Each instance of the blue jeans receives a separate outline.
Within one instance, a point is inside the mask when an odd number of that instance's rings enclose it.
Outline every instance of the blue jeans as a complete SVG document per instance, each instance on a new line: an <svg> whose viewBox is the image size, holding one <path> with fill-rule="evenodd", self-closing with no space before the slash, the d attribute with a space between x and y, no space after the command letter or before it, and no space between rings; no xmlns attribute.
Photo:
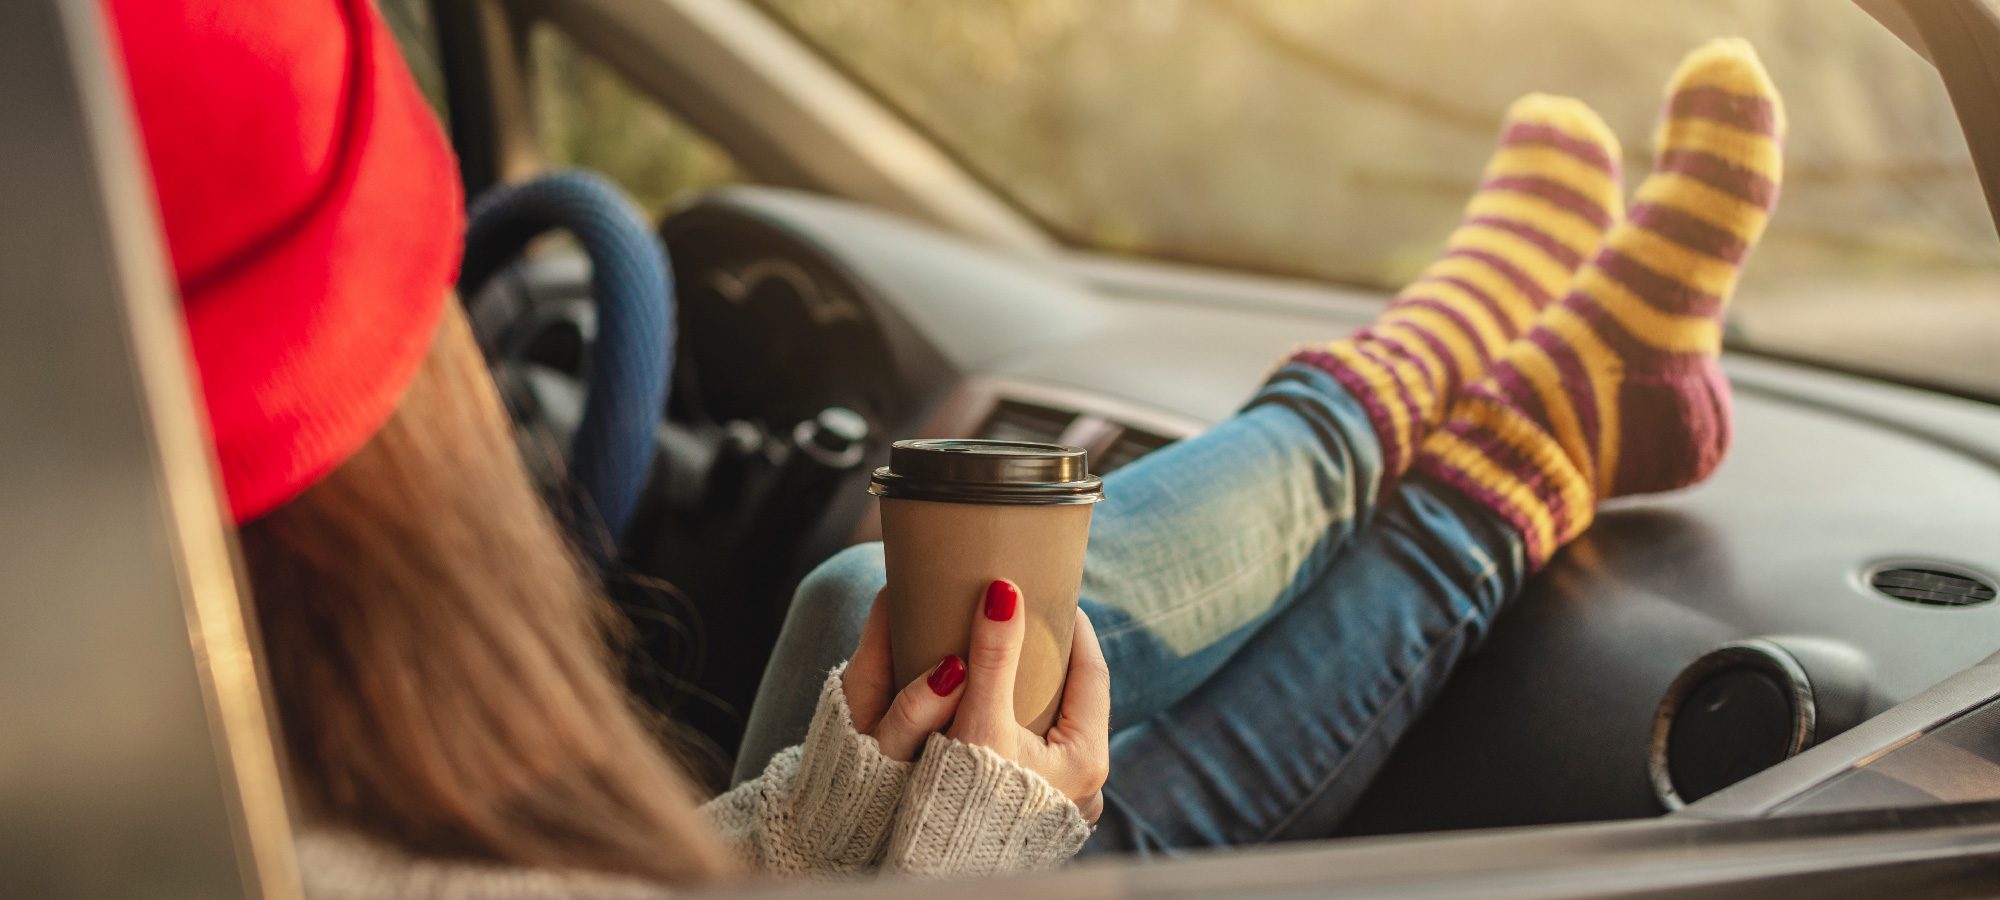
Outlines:
<svg viewBox="0 0 2000 900"><path fill-rule="evenodd" d="M1519 540L1492 513L1419 479L1385 490L1379 450L1362 408L1333 379L1308 367L1282 368L1243 412L1201 435L1155 452L1109 477L1093 522L1081 601L1099 633L1112 675L1112 762L1105 816L1084 852L1157 852L1325 835L1346 813L1393 747L1526 576ZM802 585L758 694L736 772L738 780L756 774L774 752L802 739L823 674L849 654L884 574L879 544L845 550L813 572Z"/></svg>

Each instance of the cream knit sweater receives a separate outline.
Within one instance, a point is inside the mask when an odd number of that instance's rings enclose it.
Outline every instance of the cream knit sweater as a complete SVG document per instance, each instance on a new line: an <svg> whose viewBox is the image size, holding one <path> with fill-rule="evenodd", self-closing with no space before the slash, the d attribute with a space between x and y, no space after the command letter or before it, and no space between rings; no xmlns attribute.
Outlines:
<svg viewBox="0 0 2000 900"><path fill-rule="evenodd" d="M1039 775L978 747L933 734L916 763L897 762L882 755L874 739L854 730L837 667L826 679L806 741L775 756L762 775L712 800L702 808L725 841L755 873L781 877L826 877L873 871L934 876L991 874L1047 868L1065 861L1078 850L1090 832L1077 807ZM445 900L538 900L574 897L647 898L666 896L666 888L638 881L581 873L541 871L494 864L416 858L384 844L351 833L316 831L300 836L299 854L308 895L316 900L417 897Z"/></svg>

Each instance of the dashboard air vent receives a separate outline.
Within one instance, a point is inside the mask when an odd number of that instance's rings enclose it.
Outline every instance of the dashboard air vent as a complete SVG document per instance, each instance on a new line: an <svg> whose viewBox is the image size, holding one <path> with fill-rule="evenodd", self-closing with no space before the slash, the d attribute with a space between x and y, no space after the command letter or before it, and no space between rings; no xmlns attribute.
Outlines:
<svg viewBox="0 0 2000 900"><path fill-rule="evenodd" d="M981 428L978 436L987 439L1047 443L1057 443L1069 425L1076 417L1075 413L1044 406L1013 400L1000 400Z"/></svg>
<svg viewBox="0 0 2000 900"><path fill-rule="evenodd" d="M1991 581L1971 573L1953 568L1917 564L1879 568L1869 578L1872 587L1891 598L1922 605L1954 607L1977 605L1992 602L1996 597L1996 587Z"/></svg>
<svg viewBox="0 0 2000 900"><path fill-rule="evenodd" d="M1172 443L1174 439L1127 427L1102 452L1090 461L1093 474L1105 475L1134 461L1146 454Z"/></svg>

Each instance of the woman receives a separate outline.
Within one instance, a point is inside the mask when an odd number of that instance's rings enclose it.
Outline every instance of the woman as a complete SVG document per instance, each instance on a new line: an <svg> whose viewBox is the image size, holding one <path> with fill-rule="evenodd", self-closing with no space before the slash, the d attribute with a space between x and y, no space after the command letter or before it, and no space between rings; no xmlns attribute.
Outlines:
<svg viewBox="0 0 2000 900"><path fill-rule="evenodd" d="M302 0L280 4L109 0L176 273L226 495L239 532L306 831L299 840L306 885L315 897L563 895L613 886L580 870L678 884L749 870L774 874L831 874L868 869L966 875L1049 866L1069 857L1086 837L1104 772L1107 687L1088 624L1081 621L1063 722L1044 739L1012 721L1011 678L1024 627L1006 583L995 583L967 660L944 659L924 681L892 692L885 630L873 629L848 666L824 679L809 735L756 779L702 805L617 681L606 639L614 617L531 487L464 315L449 296L462 224L454 167L441 134L369 0Z"/></svg>
<svg viewBox="0 0 2000 900"><path fill-rule="evenodd" d="M1776 98L1747 48L1722 44L1696 53L1676 77L1659 170L1619 225L1615 144L1594 116L1574 102L1535 97L1516 105L1484 187L1441 261L1357 337L1295 356L1235 419L1118 474L1093 536L1085 609L1103 625L1116 694L1083 617L1061 723L1046 741L1012 725L1006 693L1020 636L1019 591L996 581L975 622L972 652L906 687L889 684L885 628L864 612L881 579L871 549L844 554L809 581L759 702L754 776L701 808L610 676L602 600L529 490L459 312L447 300L459 214L449 156L367 0L317 0L243 12L226 4L112 0L232 511L240 524L287 742L313 832L301 844L310 889L323 896L474 892L550 895L578 889L581 869L676 883L739 871L982 873L1052 865L1077 850L1103 802L1094 848L1169 848L1313 833L1333 817L1480 626L1537 566L1585 527L1599 498L1692 484L1712 468L1727 443L1726 387L1714 365L1720 309L1774 195ZM1101 794L1113 716L1120 777Z"/></svg>
<svg viewBox="0 0 2000 900"><path fill-rule="evenodd" d="M1111 773L1104 816L1085 852L1160 852L1327 835L1350 808L1393 746L1504 604L1558 549L1583 531L1602 499L1686 487L1708 476L1728 449L1729 388L1717 364L1723 308L1777 198L1783 114L1777 93L1747 43L1718 40L1690 54L1669 82L1654 171L1623 210L1617 141L1591 110L1574 100L1531 95L1511 107L1483 182L1439 259L1355 337L1295 353L1236 417L1111 475L1093 525L1082 596L1113 675ZM799 730L802 678L841 659L884 576L879 545L837 555L804 583L756 702L737 774L741 778Z"/></svg>

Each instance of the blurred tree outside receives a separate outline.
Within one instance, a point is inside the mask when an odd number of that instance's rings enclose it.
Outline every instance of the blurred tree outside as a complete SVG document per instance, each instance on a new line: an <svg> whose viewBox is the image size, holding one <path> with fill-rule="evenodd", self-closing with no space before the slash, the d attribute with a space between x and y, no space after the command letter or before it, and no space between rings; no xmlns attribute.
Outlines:
<svg viewBox="0 0 2000 900"><path fill-rule="evenodd" d="M606 175L628 192L648 214L658 217L686 194L717 185L748 180L725 151L677 119L652 99L638 92L605 62L579 51L565 35L547 24L534 24L529 33L528 47L533 83L537 139L551 166L590 169Z"/></svg>

